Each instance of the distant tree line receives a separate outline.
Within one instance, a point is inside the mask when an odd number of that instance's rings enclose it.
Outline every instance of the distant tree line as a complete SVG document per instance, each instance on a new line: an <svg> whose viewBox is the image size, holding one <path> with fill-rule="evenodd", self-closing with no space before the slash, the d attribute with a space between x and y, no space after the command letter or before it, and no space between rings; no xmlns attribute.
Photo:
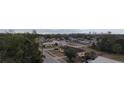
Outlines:
<svg viewBox="0 0 124 93"><path fill-rule="evenodd" d="M46 39L48 39L53 38L63 40L63 39L68 40L71 38L69 37L74 38L79 38L86 39L90 39L94 37L94 35L82 34L46 34L44 35L40 35L38 36L42 36Z"/></svg>
<svg viewBox="0 0 124 93"><path fill-rule="evenodd" d="M64 39L68 40L70 37L75 38L79 38L91 40L93 38L102 38L108 36L108 34L86 34L80 33L76 33L74 34L47 34L41 35L43 34L38 34L38 36L42 36L46 39L50 38L48 39L53 38L60 39ZM124 35L122 34L111 34L112 37L124 37Z"/></svg>

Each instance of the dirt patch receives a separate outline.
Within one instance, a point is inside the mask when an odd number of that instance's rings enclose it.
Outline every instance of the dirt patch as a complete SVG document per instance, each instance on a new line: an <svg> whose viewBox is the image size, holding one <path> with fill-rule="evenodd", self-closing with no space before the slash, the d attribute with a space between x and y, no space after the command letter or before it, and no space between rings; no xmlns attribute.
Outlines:
<svg viewBox="0 0 124 93"><path fill-rule="evenodd" d="M50 50L46 52L53 57L57 57L51 53Z"/></svg>
<svg viewBox="0 0 124 93"><path fill-rule="evenodd" d="M103 54L103 57L105 57L119 61L124 62L124 55L115 54L111 54L105 53L107 54Z"/></svg>
<svg viewBox="0 0 124 93"><path fill-rule="evenodd" d="M64 55L64 53L63 53L58 50L49 50L49 52L50 52L54 55L59 57L63 57Z"/></svg>

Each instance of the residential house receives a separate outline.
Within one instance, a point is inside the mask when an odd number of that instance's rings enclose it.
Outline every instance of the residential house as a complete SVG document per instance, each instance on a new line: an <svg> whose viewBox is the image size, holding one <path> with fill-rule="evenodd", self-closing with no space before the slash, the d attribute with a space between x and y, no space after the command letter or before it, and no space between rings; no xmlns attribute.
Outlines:
<svg viewBox="0 0 124 93"><path fill-rule="evenodd" d="M66 41L60 41L54 40L51 42L46 42L42 44L46 46L44 47L53 46L56 44L59 46L65 46L67 44Z"/></svg>

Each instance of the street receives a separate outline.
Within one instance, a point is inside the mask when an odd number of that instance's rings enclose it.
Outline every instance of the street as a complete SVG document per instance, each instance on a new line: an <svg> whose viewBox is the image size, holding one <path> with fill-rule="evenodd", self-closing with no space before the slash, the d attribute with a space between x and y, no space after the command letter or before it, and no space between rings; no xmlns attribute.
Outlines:
<svg viewBox="0 0 124 93"><path fill-rule="evenodd" d="M62 63L50 55L46 52L48 50L43 50L43 54L45 55L44 63Z"/></svg>

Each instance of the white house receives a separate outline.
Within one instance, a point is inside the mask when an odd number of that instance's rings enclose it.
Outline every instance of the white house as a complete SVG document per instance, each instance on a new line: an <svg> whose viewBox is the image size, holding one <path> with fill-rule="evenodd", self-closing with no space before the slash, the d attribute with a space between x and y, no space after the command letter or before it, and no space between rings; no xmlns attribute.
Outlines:
<svg viewBox="0 0 124 93"><path fill-rule="evenodd" d="M85 52L79 52L76 54L80 57L84 57L85 56Z"/></svg>
<svg viewBox="0 0 124 93"><path fill-rule="evenodd" d="M67 44L67 42L63 40L58 42L60 43L57 45L62 46L66 46Z"/></svg>
<svg viewBox="0 0 124 93"><path fill-rule="evenodd" d="M89 40L82 40L84 41L80 40L79 39L79 43L86 45L91 43L91 41Z"/></svg>
<svg viewBox="0 0 124 93"><path fill-rule="evenodd" d="M66 41L60 41L54 40L51 42L46 42L42 44L46 46L46 47L49 46L55 46L53 45L58 44L58 46L65 46L67 44Z"/></svg>

